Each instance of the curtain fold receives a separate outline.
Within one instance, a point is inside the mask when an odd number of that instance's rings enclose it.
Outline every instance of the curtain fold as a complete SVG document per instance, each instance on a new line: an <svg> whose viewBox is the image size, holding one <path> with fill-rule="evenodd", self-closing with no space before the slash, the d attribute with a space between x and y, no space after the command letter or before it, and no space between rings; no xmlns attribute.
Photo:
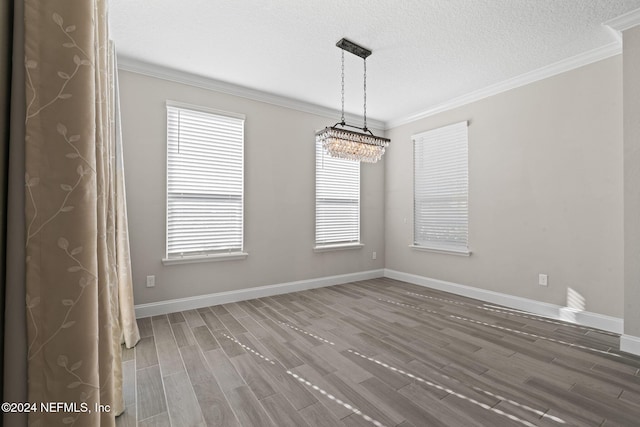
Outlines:
<svg viewBox="0 0 640 427"><path fill-rule="evenodd" d="M12 24L13 13L12 2L1 2L0 7L0 279L0 322L0 366L4 365L4 319L5 295L6 286L5 279L7 239L6 235L7 215L8 173L8 163L10 136L9 126L10 118L11 70L12 34L13 22ZM4 384L4 372L0 372L0 384ZM4 392L0 390L0 394L4 397Z"/></svg>
<svg viewBox="0 0 640 427"><path fill-rule="evenodd" d="M2 70L3 75L10 78L10 101L8 145L8 160L6 222L6 274L3 278L5 287L4 326L4 368L3 401L16 402L27 402L27 349L25 293L25 201L24 183L25 165L24 157L25 133L25 78L24 55L24 0L13 0L8 10L9 16L2 17L2 26L5 31L10 32L12 39L3 44L3 49L8 48L8 52L1 54L10 59L6 70ZM3 413L2 418L4 427L24 427L27 423L27 413Z"/></svg>
<svg viewBox="0 0 640 427"><path fill-rule="evenodd" d="M0 7L0 312L3 316L0 316L0 366L4 366L4 334L5 326L4 315L6 284L5 280L7 240L6 232L7 228L8 164L10 137L10 124L11 64L13 16L12 2L1 2ZM4 384L4 370L0 374L0 384ZM0 393L4 402L4 388Z"/></svg>
<svg viewBox="0 0 640 427"><path fill-rule="evenodd" d="M74 402L90 410L86 412L29 413L29 424L35 426L73 425L78 426L115 426L115 416L123 411L121 356L121 339L132 347L139 337L133 314L133 306L124 196L124 179L118 166L114 56L109 46L107 7L106 0L76 2L25 0L26 133L25 141L26 293L28 344L28 401L33 402ZM110 410L97 412L98 405Z"/></svg>
<svg viewBox="0 0 640 427"><path fill-rule="evenodd" d="M121 340L128 348L132 348L140 339L134 311L133 294L133 284L130 255L126 194L122 140L120 106L116 50L114 44L110 42L111 68L113 79L113 88L111 92L114 98L113 125L114 132L115 170L115 183L116 211L115 226L116 236L117 273L119 308L119 319L122 331L122 336Z"/></svg>

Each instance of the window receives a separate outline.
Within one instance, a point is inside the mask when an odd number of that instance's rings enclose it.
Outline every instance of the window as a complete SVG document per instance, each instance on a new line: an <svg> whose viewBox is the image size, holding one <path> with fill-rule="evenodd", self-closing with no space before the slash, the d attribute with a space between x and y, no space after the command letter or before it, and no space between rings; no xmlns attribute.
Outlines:
<svg viewBox="0 0 640 427"><path fill-rule="evenodd" d="M414 149L414 247L468 255L468 141L467 122L465 121L412 136Z"/></svg>
<svg viewBox="0 0 640 427"><path fill-rule="evenodd" d="M321 143L316 140L316 246L318 250L323 246L353 246L357 247L360 240L360 162L349 160L334 158L325 153Z"/></svg>
<svg viewBox="0 0 640 427"><path fill-rule="evenodd" d="M167 259L235 253L241 253L243 248L243 168L244 116L167 102Z"/></svg>

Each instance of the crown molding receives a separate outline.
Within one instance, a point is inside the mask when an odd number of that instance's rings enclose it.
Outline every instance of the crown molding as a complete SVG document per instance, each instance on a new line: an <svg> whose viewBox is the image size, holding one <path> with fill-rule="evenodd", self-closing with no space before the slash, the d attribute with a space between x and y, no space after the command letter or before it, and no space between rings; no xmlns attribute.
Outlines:
<svg viewBox="0 0 640 427"><path fill-rule="evenodd" d="M291 109L337 120L342 115L340 111L299 100L254 89L202 76L179 70L143 61L120 54L117 55L118 69L161 79L214 91ZM370 128L382 130L386 129L386 123L382 121L368 118L368 124ZM345 117L348 121L357 123L362 120L361 116L345 113Z"/></svg>
<svg viewBox="0 0 640 427"><path fill-rule="evenodd" d="M422 119L519 87L611 57L622 53L622 46L619 40L603 46L565 59L538 69L452 99L422 111L387 121L368 119L369 126L374 129L387 130ZM333 119L340 117L340 111L315 104L230 83L142 61L118 53L118 68L127 71L240 97L270 104ZM640 8L609 21L604 24L618 32L635 26L633 19L640 24ZM353 122L361 120L361 116L345 113L347 120ZM613 21L619 22L620 27L614 27Z"/></svg>
<svg viewBox="0 0 640 427"><path fill-rule="evenodd" d="M640 25L640 8L639 8L609 20L603 23L603 25L607 26L618 32L621 32L636 26Z"/></svg>
<svg viewBox="0 0 640 427"><path fill-rule="evenodd" d="M437 105L426 110L406 116L401 117L388 121L386 129L390 129L422 119L449 110L522 86L605 59L618 54L622 54L622 46L620 42L616 41L595 49L576 55L546 66L472 92Z"/></svg>

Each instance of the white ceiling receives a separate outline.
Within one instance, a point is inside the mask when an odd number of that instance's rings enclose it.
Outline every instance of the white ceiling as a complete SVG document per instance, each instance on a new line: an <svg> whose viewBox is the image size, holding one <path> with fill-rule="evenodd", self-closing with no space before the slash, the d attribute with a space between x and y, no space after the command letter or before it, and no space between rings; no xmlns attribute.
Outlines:
<svg viewBox="0 0 640 427"><path fill-rule="evenodd" d="M121 57L161 66L335 109L340 107L340 51L334 43L345 37L372 50L373 54L367 59L367 108L369 117L390 123L430 109L452 99L569 58L619 43L614 32L601 23L640 7L640 0L285 0L110 0L111 35ZM346 53L346 111L362 115L363 59Z"/></svg>

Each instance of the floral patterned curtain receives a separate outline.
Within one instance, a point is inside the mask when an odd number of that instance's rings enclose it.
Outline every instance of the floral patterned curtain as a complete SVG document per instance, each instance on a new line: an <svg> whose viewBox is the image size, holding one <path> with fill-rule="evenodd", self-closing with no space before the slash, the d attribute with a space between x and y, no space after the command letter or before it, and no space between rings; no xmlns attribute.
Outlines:
<svg viewBox="0 0 640 427"><path fill-rule="evenodd" d="M29 414L29 424L33 426L115 426L115 415L123 411L121 360L121 339L132 347L140 337L134 320L121 152L117 150L118 137L114 61L108 38L107 1L103 0L74 2L62 0L25 0L26 127L25 149L26 235L26 292L28 347L28 386L30 402L61 402L77 405L78 411L38 412Z"/></svg>

